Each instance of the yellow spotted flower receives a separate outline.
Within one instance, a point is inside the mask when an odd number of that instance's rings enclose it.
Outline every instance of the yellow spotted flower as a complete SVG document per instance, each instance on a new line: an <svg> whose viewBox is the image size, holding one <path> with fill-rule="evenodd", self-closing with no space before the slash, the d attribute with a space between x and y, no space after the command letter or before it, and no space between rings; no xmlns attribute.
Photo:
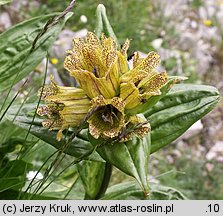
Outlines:
<svg viewBox="0 0 223 216"><path fill-rule="evenodd" d="M42 125L52 130L59 130L57 137L58 140L61 140L62 136L62 131L70 127L74 127L78 125L81 121L87 114L90 108L90 100L82 89L73 87L58 86L54 81L52 76L50 85L44 87L42 91L40 91L42 99L48 104L38 108L37 113L41 116L47 116L48 118L43 121Z"/></svg>
<svg viewBox="0 0 223 216"><path fill-rule="evenodd" d="M120 97L124 99L126 103L126 109L132 109L146 101L152 96L161 94L160 89L167 83L168 79L168 74L165 72L160 73L156 71L156 68L160 62L160 58L158 54L154 52L150 52L145 59L140 59L138 52L135 52L133 59L133 69L128 71L120 77Z"/></svg>
<svg viewBox="0 0 223 216"><path fill-rule="evenodd" d="M75 79L78 83L80 87L70 87L58 86L51 77L51 84L45 87L40 91L43 99L46 103L46 105L39 107L37 111L38 114L46 117L42 124L51 130L58 130L57 139L61 140L63 130L80 126L85 121L88 123L89 133L95 138L103 137L104 139L115 138L120 141L126 141L130 139L134 136L142 137L150 131L150 124L140 115L129 116L128 111L137 107L149 100L151 96L161 94L160 89L168 82L168 74L165 72L160 73L155 70L160 62L160 58L158 54L154 52L150 52L146 58L142 59L137 52L134 54L133 63L133 69L129 70L127 58L127 52L129 45L129 39L126 40L120 51L115 41L111 38L107 38L103 34L100 39L89 31L85 39L74 39L73 44L73 48L67 52L68 54L64 62L64 66Z"/></svg>

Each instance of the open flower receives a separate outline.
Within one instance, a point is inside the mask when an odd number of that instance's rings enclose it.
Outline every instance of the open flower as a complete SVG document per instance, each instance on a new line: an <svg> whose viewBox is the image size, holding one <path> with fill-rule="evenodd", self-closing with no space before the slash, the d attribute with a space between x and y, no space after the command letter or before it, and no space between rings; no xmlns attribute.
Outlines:
<svg viewBox="0 0 223 216"><path fill-rule="evenodd" d="M121 74L128 71L128 63L126 60L127 54L126 54L128 46L129 41L127 40L121 51L117 51L117 45L112 38L107 38L103 35L100 42L99 40L93 33L89 32L86 37L85 43L82 39L74 39L73 50L68 51L68 55L65 60L64 65L65 67L70 73L79 83L81 88L85 91L89 98L93 98L97 96L101 95L105 98L111 98L119 95L119 78Z"/></svg>
<svg viewBox="0 0 223 216"><path fill-rule="evenodd" d="M94 98L91 100L92 106L93 111L96 107L97 108L95 112L90 118L88 121L89 123L89 130L92 136L96 138L100 138L98 137L101 136L105 138L112 138L117 137L124 128L125 126L125 112L124 114L125 103L122 99L118 97L114 97L111 99L106 99L102 96L101 95Z"/></svg>
<svg viewBox="0 0 223 216"><path fill-rule="evenodd" d="M37 113L41 116L45 116L49 117L42 122L43 126L48 128L52 130L59 130L57 137L58 140L61 140L62 136L62 131L70 127L74 127L78 126L80 122L84 119L88 112L90 108L90 100L82 89L73 87L68 87L58 86L54 81L52 76L50 85L44 87L42 91L40 91L42 99L46 101L47 105L41 106L38 108Z"/></svg>
<svg viewBox="0 0 223 216"><path fill-rule="evenodd" d="M62 131L71 127L78 127L84 120L88 122L90 134L97 139L102 136L104 139L115 138L120 141L126 141L130 139L134 136L142 137L150 131L150 126L147 120L138 115L128 116L126 112L139 106L149 99L154 95L161 94L160 89L168 82L168 76L166 72L159 73L155 70L160 61L159 55L151 51L145 59L141 59L137 51L134 55L134 65L133 69L129 70L127 59L127 52L129 45L128 38L120 51L117 45L112 38L107 38L103 34L100 41L93 33L89 32L85 39L74 39L73 45L73 49L68 51L68 55L64 62L64 66L77 81L79 84L79 88L58 86L51 78L51 84L42 88L42 99L46 101L46 105L40 107L37 111L39 115L48 117L43 122L43 126L53 130L58 130L57 138L59 141L62 137Z"/></svg>
<svg viewBox="0 0 223 216"><path fill-rule="evenodd" d="M128 71L128 72L121 76L120 83L120 97L126 101L126 109L132 109L148 100L152 96L161 94L160 89L167 83L168 79L168 74L165 72L160 73L155 70L160 62L160 58L158 54L154 52L150 52L145 59L140 59L139 54L135 51L133 61L133 69Z"/></svg>

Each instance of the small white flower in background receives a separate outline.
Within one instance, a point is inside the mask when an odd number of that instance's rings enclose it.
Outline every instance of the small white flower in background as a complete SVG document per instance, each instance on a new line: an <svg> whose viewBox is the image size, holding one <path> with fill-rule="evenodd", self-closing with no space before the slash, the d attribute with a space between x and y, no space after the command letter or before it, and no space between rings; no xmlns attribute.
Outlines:
<svg viewBox="0 0 223 216"><path fill-rule="evenodd" d="M35 179L39 180L43 179L43 175L39 172L35 171L29 171L26 176L27 179L30 180L32 180L35 176Z"/></svg>
<svg viewBox="0 0 223 216"><path fill-rule="evenodd" d="M87 23L87 17L84 15L82 15L81 14L80 19L82 23Z"/></svg>
<svg viewBox="0 0 223 216"><path fill-rule="evenodd" d="M162 38L158 38L154 40L151 42L151 46L152 45L154 49L158 50L161 46L163 42L163 39Z"/></svg>

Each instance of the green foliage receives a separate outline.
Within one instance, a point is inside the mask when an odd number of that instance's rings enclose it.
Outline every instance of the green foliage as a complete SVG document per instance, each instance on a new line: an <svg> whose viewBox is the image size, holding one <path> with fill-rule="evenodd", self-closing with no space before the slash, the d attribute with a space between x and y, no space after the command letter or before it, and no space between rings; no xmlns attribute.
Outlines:
<svg viewBox="0 0 223 216"><path fill-rule="evenodd" d="M222 173L223 165L215 161L206 161L202 155L195 157L193 153L196 151L196 146L188 146L191 148L187 148L183 147L176 150L180 151L181 156L174 159L174 163L168 163L166 159L165 154L171 155L170 154L176 147L171 147L165 151L158 152L154 154L154 158L160 161L150 170L159 170L160 176L156 178L161 183L159 184L167 185L171 187L176 188L182 192L191 200L223 200L223 187L222 189L223 179ZM206 168L207 164L213 167L211 171Z"/></svg>
<svg viewBox="0 0 223 216"><path fill-rule="evenodd" d="M7 163L5 167L4 165L0 170L0 192L2 192L9 189L19 190L21 187L25 185L26 179L26 172L32 167L31 164L25 163L24 161L20 160L14 160Z"/></svg>
<svg viewBox="0 0 223 216"><path fill-rule="evenodd" d="M47 52L52 45L65 23L72 14L67 14L65 18L57 23L51 25L47 31L43 31L43 27L49 19L52 19L57 14L51 14L30 19L14 26L0 35L0 62L1 66L0 71L0 92L10 87L15 84L26 76L40 63L42 59L46 56ZM40 37L35 42L35 40L39 34Z"/></svg>
<svg viewBox="0 0 223 216"><path fill-rule="evenodd" d="M85 189L85 199L95 199L100 191L102 184L105 172L105 164L104 162L92 161L82 161L82 162L78 164L78 170Z"/></svg>
<svg viewBox="0 0 223 216"><path fill-rule="evenodd" d="M218 91L215 87L202 85L184 84L176 84L170 91L167 95L162 98L156 105L149 109L143 114L147 117L151 124L152 129L151 138L152 139L151 152L154 152L163 147L169 144L174 140L184 133L190 126L209 112L214 108L220 99L220 96Z"/></svg>
<svg viewBox="0 0 223 216"><path fill-rule="evenodd" d="M141 48L141 50L147 52L149 48L151 41L155 38L152 31L149 35L145 35L145 27L149 20L148 13L151 8L151 1L138 0L137 3L133 0L88 0L87 2L83 0L79 0L76 4L75 11L75 16L68 20L67 26L69 26L73 31L77 31L85 28L90 31L94 31L96 26L96 21L95 10L99 4L104 4L107 9L107 14L118 39L121 45L127 38L132 39L131 44L131 49L130 53ZM52 0L48 0L46 4L42 3L39 9L33 8L32 13L31 11L32 16L35 16L43 14L51 13L54 11L59 11L64 9L69 3L69 1L61 1L59 5L57 1ZM80 19L81 15L85 15L88 19L87 23L83 23Z"/></svg>
<svg viewBox="0 0 223 216"><path fill-rule="evenodd" d="M20 107L19 105L12 106L7 114L7 119L11 120L15 119L14 123L20 127L30 131L30 133L36 136L42 140L50 144L56 148L68 154L73 156L77 159L82 159L87 158L90 154L94 152L94 148L91 143L87 140L86 133L86 131L78 135L66 146L69 136L73 133L68 131L66 137L65 135L61 141L57 141L56 136L57 132L55 131L50 131L46 128L42 127L42 121L43 119L38 116L36 116L33 122L33 118L37 104L27 104L22 107L22 108L18 114L17 113L17 112ZM95 160L103 161L95 152L91 157L94 161Z"/></svg>
<svg viewBox="0 0 223 216"><path fill-rule="evenodd" d="M197 8L198 8L204 4L203 0L192 0L191 3L192 7Z"/></svg>
<svg viewBox="0 0 223 216"><path fill-rule="evenodd" d="M2 5L7 4L12 2L12 0L0 0L0 5Z"/></svg>
<svg viewBox="0 0 223 216"><path fill-rule="evenodd" d="M7 162L16 158L19 151L25 152L28 148L38 142L38 138L35 137L30 134L25 141L24 137L26 137L27 133L27 131L19 127L18 127L11 122L9 121L5 121L0 124L0 132L1 130L0 137L0 167L3 167L7 165Z"/></svg>
<svg viewBox="0 0 223 216"><path fill-rule="evenodd" d="M142 190L136 183L137 182L126 182L128 183L123 183L112 186L108 189L106 194L100 199L105 200L141 200L150 199L155 200L159 199L168 200L183 200L187 198L179 191L174 188L168 187L158 184L150 183L151 193L150 191L150 196L145 196L144 192Z"/></svg>
<svg viewBox="0 0 223 216"><path fill-rule="evenodd" d="M94 145L98 147L97 151L104 160L110 163L128 175L132 176L136 179L146 195L149 193L149 188L147 180L148 176L148 163L150 152L150 134L142 139L140 139L135 137L131 140L127 142L123 143L109 143L105 144L103 139L99 140L94 139L89 133L90 142Z"/></svg>
<svg viewBox="0 0 223 216"><path fill-rule="evenodd" d="M143 114L150 120L152 129L151 134L152 141L151 146L151 152L154 152L170 143L182 134L195 122L211 110L219 100L219 93L216 88L208 86L185 84L176 84L170 91L169 93L164 96L151 108ZM149 137L142 139L135 138L131 141L123 143L104 144L104 140L95 140L90 136L89 141L84 132L82 135L78 135L70 144L69 147L64 149L64 152L74 156L79 159L83 159L93 153L94 148L92 144L97 148L97 151L104 160L112 164L127 174L134 177L139 183L146 194L149 191L147 179L148 173L148 157L150 150L150 141ZM34 122L32 122L32 116L29 112L35 108L35 105L25 105L21 110L21 112L15 117L16 110L19 107L13 107L8 113L8 118L12 119L15 118L15 123L19 126L27 129L32 125L30 132L49 143L60 150L62 149L65 144L65 140L61 142L56 141L56 133L43 128L41 125L41 118L36 118ZM97 155L93 155L94 159L99 157ZM91 198L93 196L88 194Z"/></svg>

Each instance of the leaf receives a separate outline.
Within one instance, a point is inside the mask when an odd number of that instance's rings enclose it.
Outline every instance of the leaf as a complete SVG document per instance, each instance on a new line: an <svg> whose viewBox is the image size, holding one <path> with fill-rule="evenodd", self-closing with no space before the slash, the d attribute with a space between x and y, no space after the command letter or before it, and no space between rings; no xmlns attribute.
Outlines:
<svg viewBox="0 0 223 216"><path fill-rule="evenodd" d="M0 132L1 130L0 137L0 158L4 156L6 154L10 152L13 152L18 144L23 144L24 142L24 138L26 135L27 131L23 130L25 129L20 128L13 124L9 121L5 121L0 124ZM31 135L27 137L26 144L32 144L36 143L38 139L35 137Z"/></svg>
<svg viewBox="0 0 223 216"><path fill-rule="evenodd" d="M32 192L26 193L23 191L19 191L18 189L14 188L2 191L2 193L0 190L0 201L1 199L8 200L13 200L11 199L17 200L19 196L21 200L31 200L29 199L35 200L61 200L65 198L68 199L76 200L80 200L84 198L83 188L82 183L79 179L75 180L75 176L73 176L73 179L69 179L66 181L58 182L58 180L57 179L53 181L53 182L43 193L39 194L33 194ZM72 190L70 190L70 187L72 187Z"/></svg>
<svg viewBox="0 0 223 216"><path fill-rule="evenodd" d="M99 192L103 181L105 169L105 163L101 162L89 161L83 161L77 165L81 180L82 180L85 190L85 199L95 199Z"/></svg>
<svg viewBox="0 0 223 216"><path fill-rule="evenodd" d="M185 84L176 84L169 92L169 93L160 100L156 105L144 112L145 117L149 120L152 128L151 137L152 142L151 147L151 153L152 153L169 144L181 135L193 124L200 119L214 108L218 102L220 98L218 90L215 87L203 85Z"/></svg>
<svg viewBox="0 0 223 216"><path fill-rule="evenodd" d="M150 135L141 139L134 137L132 140L125 143L110 143L100 146L100 141L95 139L89 134L89 139L93 144L98 146L97 151L104 160L110 163L128 175L132 176L136 179L146 195L149 191L149 188L147 180L148 176L148 161L150 153Z"/></svg>
<svg viewBox="0 0 223 216"><path fill-rule="evenodd" d="M18 24L12 27L8 30L4 32L0 35L0 92L8 88L22 79L26 76L40 63L42 59L46 56L47 52L52 45L65 23L70 17L73 13L68 13L65 18L61 20L56 24L50 27L38 40L35 46L35 49L31 52L31 48L33 44L34 40L41 31L48 20L53 18L56 15L54 14L36 17Z"/></svg>
<svg viewBox="0 0 223 216"><path fill-rule="evenodd" d="M26 181L26 174L31 168L31 164L25 162L21 160L13 160L15 161L10 161L0 169L0 192L10 189L18 190L23 187Z"/></svg>
<svg viewBox="0 0 223 216"><path fill-rule="evenodd" d="M25 200L28 200L30 198L31 194L29 193L20 192L15 190L9 189L10 190L6 190L2 192L0 192L0 200L14 200L18 199L19 195L20 196ZM33 198L35 200L50 200L61 199L59 198L51 197L47 196L39 195L34 195Z"/></svg>
<svg viewBox="0 0 223 216"><path fill-rule="evenodd" d="M64 176L60 176L60 178L55 179L50 186L45 189L41 194L34 194L35 186L39 186L34 181L34 185L29 192L24 192L25 189L23 187L23 191L19 191L15 189L10 189L0 192L0 199L10 200L14 199L15 200L17 200L19 196L21 200L53 200L61 199L59 200L65 199L80 200L84 198L84 196L82 182L79 180L77 171L75 170L71 173L69 174L72 176L68 176L65 180ZM72 188L72 190L69 189ZM48 183L47 181L46 184Z"/></svg>
<svg viewBox="0 0 223 216"><path fill-rule="evenodd" d="M67 176L67 178L63 175L58 178L54 179L54 181L45 189L43 193L39 194L34 194L34 196L31 198L36 200L35 195L39 195L46 197L51 197L55 199L83 199L84 197L84 189L81 180L77 171L74 166L74 171L70 170L70 176ZM48 180L47 182L44 184L48 184Z"/></svg>
<svg viewBox="0 0 223 216"><path fill-rule="evenodd" d="M151 194L149 198L151 199L149 200L186 200L187 198L184 194L175 188L166 186L159 184L154 183L150 183L151 189Z"/></svg>
<svg viewBox="0 0 223 216"><path fill-rule="evenodd" d="M33 180L32 185L30 185L31 182L27 180L26 186L23 187L23 193L21 197L21 199L30 199L28 200L38 199L43 196L43 197L47 197L55 199L83 199L84 197L84 190L83 185L79 177L79 174L76 166L70 166L70 167L62 172L58 170L55 171L54 175L53 175L49 178L47 180L44 184L37 178ZM64 167L61 165L59 169ZM69 159L68 156L66 159L70 160ZM34 175L33 173L30 177ZM43 179L44 181L44 177L43 175ZM41 183L41 187L39 187L40 185Z"/></svg>
<svg viewBox="0 0 223 216"><path fill-rule="evenodd" d="M151 200L157 200L161 199L170 200L183 200L187 198L181 193L181 192L174 188L168 187L158 184L150 183L151 192L150 192L149 196L145 197L144 193L137 183L135 182L126 182L109 187L106 194L100 199L105 200L146 200L144 199Z"/></svg>
<svg viewBox="0 0 223 216"><path fill-rule="evenodd" d="M0 0L0 5L5 5L3 4L11 3L13 1L11 0Z"/></svg>
<svg viewBox="0 0 223 216"><path fill-rule="evenodd" d="M147 197L146 197L143 191L135 181L131 181L133 182L128 182L117 184L108 188L106 194L100 199L105 200L144 200L149 198Z"/></svg>
<svg viewBox="0 0 223 216"><path fill-rule="evenodd" d="M50 144L56 148L61 149L66 142L65 135L63 138L60 142L56 140L56 137L57 131L50 131L49 129L42 127L42 121L44 120L37 115L36 116L33 122L33 117L36 106L36 104L27 104L22 107L22 108L18 115L17 114L17 112L20 106L14 105L16 106L11 106L8 112L6 117L12 121L15 117L15 120L13 123L22 128L29 130L31 124L33 125L32 126L29 132L44 141ZM71 143L70 143L68 148L66 148L64 152L79 159L83 157L84 156L90 155L94 149L94 148L88 140L86 140L84 135L80 134L81 135L76 136ZM92 160L96 160L103 161L98 154L94 153L91 157Z"/></svg>

